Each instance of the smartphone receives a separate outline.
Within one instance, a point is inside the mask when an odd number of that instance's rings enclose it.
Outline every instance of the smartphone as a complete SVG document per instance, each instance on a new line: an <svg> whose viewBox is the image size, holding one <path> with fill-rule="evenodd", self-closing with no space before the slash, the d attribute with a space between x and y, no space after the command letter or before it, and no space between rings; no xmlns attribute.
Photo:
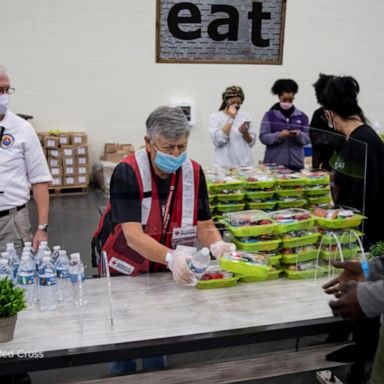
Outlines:
<svg viewBox="0 0 384 384"><path fill-rule="evenodd" d="M245 121L243 124L243 126L246 127L244 128L248 130L250 126L250 121Z"/></svg>
<svg viewBox="0 0 384 384"><path fill-rule="evenodd" d="M290 132L289 130L289 135L292 136L297 136L297 131L295 130L291 130Z"/></svg>

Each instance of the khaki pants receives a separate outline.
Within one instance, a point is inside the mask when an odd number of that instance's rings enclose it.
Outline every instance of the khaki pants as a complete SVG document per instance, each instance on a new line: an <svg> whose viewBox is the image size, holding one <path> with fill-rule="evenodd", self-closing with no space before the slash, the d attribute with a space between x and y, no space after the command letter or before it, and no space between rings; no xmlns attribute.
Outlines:
<svg viewBox="0 0 384 384"><path fill-rule="evenodd" d="M32 233L28 209L26 207L18 211L11 213L8 215L0 218L0 251L3 252L6 247L6 243L14 243L15 249L19 255L22 251L23 246L25 241L32 241Z"/></svg>
<svg viewBox="0 0 384 384"><path fill-rule="evenodd" d="M370 384L383 384L384 382L384 328L382 325L381 332L379 342L376 353L373 368L371 377Z"/></svg>

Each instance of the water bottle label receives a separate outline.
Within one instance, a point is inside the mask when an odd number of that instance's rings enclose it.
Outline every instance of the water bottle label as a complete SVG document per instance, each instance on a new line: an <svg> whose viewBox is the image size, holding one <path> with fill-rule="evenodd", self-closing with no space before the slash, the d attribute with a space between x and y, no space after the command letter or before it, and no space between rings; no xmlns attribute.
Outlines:
<svg viewBox="0 0 384 384"><path fill-rule="evenodd" d="M19 285L33 285L34 283L34 275L31 275L27 276L18 276L18 278L17 280Z"/></svg>
<svg viewBox="0 0 384 384"><path fill-rule="evenodd" d="M75 283L79 281L79 275L77 274L71 274L70 277L70 281L73 283ZM84 281L85 277L83 273L81 276L81 280Z"/></svg>
<svg viewBox="0 0 384 384"><path fill-rule="evenodd" d="M44 277L39 277L39 285L42 286L51 286L56 285L56 276L46 277L42 276Z"/></svg>
<svg viewBox="0 0 384 384"><path fill-rule="evenodd" d="M69 273L70 272L66 269L61 270L57 269L57 276L60 278L68 278L70 277Z"/></svg>
<svg viewBox="0 0 384 384"><path fill-rule="evenodd" d="M190 270L194 273L197 274L201 274L205 272L206 268L207 267L199 268L192 263L191 261L189 264L189 266Z"/></svg>

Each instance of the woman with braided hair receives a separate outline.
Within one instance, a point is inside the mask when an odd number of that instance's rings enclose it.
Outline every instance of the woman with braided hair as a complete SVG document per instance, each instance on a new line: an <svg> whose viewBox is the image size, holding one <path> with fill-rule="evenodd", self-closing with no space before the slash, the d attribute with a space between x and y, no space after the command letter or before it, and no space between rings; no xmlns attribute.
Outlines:
<svg viewBox="0 0 384 384"><path fill-rule="evenodd" d="M231 86L226 88L222 95L222 103L218 112L213 113L210 117L209 122L209 128L214 146L215 150L215 161L218 165L226 167L241 166L246 166L253 165L252 149L256 140L256 132L252 123L250 115L240 109L241 105L244 100L244 93L240 86Z"/></svg>

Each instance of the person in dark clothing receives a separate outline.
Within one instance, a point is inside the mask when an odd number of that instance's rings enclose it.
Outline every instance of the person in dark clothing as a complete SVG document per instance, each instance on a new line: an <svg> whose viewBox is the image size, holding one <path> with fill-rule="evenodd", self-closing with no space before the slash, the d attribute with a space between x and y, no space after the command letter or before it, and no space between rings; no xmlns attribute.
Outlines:
<svg viewBox="0 0 384 384"><path fill-rule="evenodd" d="M277 95L280 101L274 105L265 113L261 123L259 137L261 142L266 145L266 149L263 163L274 163L285 166L296 171L304 168L304 146L310 143L308 123L308 118L306 114L293 105L295 95L298 91L298 85L293 79L279 79L274 84L271 89L272 94Z"/></svg>
<svg viewBox="0 0 384 384"><path fill-rule="evenodd" d="M325 115L324 109L321 107L314 112L310 124L310 136L312 148L312 167L325 169L331 172L330 160L335 151L337 152L342 148L345 143L345 137L342 136L335 133L333 129L329 127ZM319 74L319 79L313 84L315 91L315 93L318 103L321 104L320 97L327 83L333 76L331 75Z"/></svg>
<svg viewBox="0 0 384 384"><path fill-rule="evenodd" d="M323 106L329 126L346 137L345 145L331 164L333 170L331 174L333 199L335 203L355 208L361 211L367 218L362 229L365 234L363 240L364 246L367 250L375 242L384 240L384 232L381 228L381 224L384 213L384 203L382 197L384 193L384 143L376 133L367 123L362 110L358 104L357 97L360 89L356 80L348 76L343 77L333 77L329 79L320 97L320 101ZM357 349L354 363L351 368L349 383L363 383L375 352L379 333L379 321L377 317L372 319L364 319L354 324L354 330L353 334ZM343 296L342 292L339 296Z"/></svg>

